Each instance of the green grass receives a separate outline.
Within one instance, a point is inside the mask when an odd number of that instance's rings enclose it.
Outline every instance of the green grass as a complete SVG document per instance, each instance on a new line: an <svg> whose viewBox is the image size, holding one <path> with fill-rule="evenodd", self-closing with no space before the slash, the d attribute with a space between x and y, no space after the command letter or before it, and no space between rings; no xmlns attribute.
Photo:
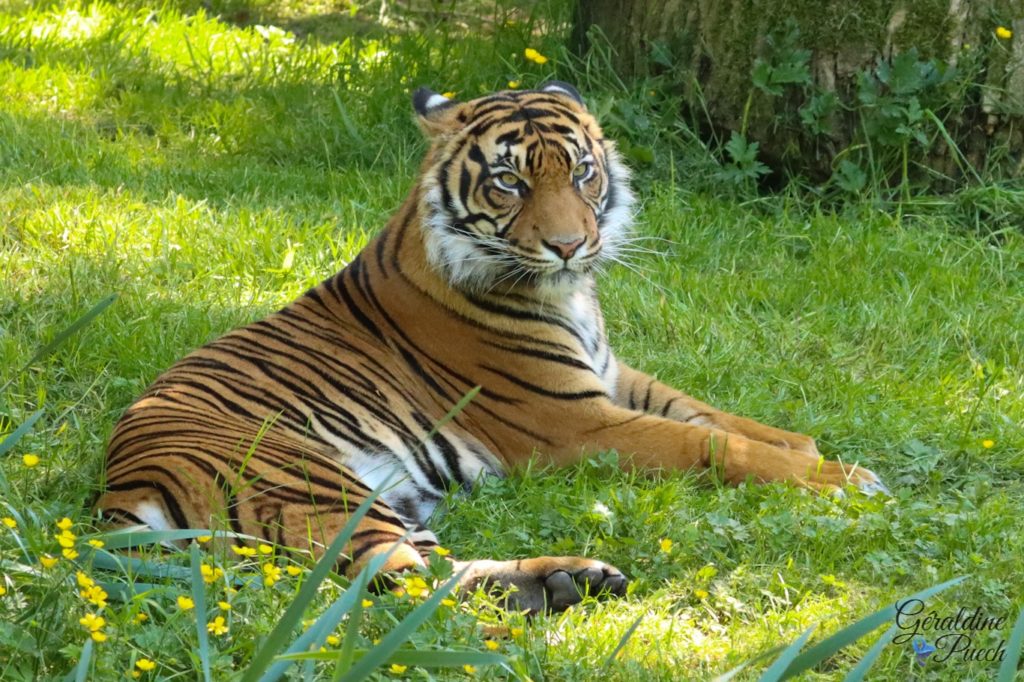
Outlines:
<svg viewBox="0 0 1024 682"><path fill-rule="evenodd" d="M158 373L192 348L282 305L345 264L386 220L412 183L423 148L411 119L408 90L422 83L470 97L520 79L526 87L553 75L577 82L628 148L655 148L658 156L637 175L647 253L607 276L602 297L613 343L622 359L725 409L816 436L825 455L860 462L880 473L895 496L834 500L779 486L722 488L694 473L644 479L621 473L610 457L563 471L537 471L487 483L453 505L436 526L443 543L462 557L581 553L613 562L633 579L627 598L579 606L565 615L512 621L525 632L499 642L510 668L477 672L516 679L589 680L607 663L606 679L707 679L815 626L816 640L912 592L962 574L970 580L928 603L943 613L974 606L1008 618L1003 638L1024 602L1019 566L1024 550L1024 234L1018 229L985 230L990 207L1024 206L1024 192L992 184L955 197L922 198L896 208L868 199L832 210L793 193L750 200L717 193L707 176L715 161L677 133L670 93L620 87L594 62L572 63L561 46L565 15L559 4L523 3L482 24L494 37L476 38L456 21L433 25L426 11L395 16L387 30L375 25L375 6L355 14L325 6L219 4L220 21L191 3L8 4L0 16L0 434L9 434L40 408L44 416L0 461L5 490L0 513L18 524L0 535L0 679L50 679L73 670L88 636L77 620L87 611L68 560L42 570L38 554L59 554L54 523L68 515L82 537L92 524L87 508L99 488L105 442L116 418ZM91 679L115 679L145 656L160 666L143 678L200 678L195 615L177 609L175 598L192 593L188 582L139 577L155 587L133 596L125 574L91 568L84 546L78 563L110 592L105 642L92 644ZM208 601L231 600L228 635L209 637L214 680L245 668L305 578L287 575L270 590L251 583L229 596L227 580L253 577L260 567L211 552L227 576L206 589ZM411 640L416 647L484 650L481 623L495 620L486 600L476 599L430 618ZM909 646L886 646L871 679L988 679L996 665L950 661L918 670ZM380 637L413 609L412 600L385 594L366 612L360 647ZM116 303L50 355L20 371L33 354L104 297L117 293ZM838 680L873 643L869 637L808 678ZM528 45L553 57L543 68L521 58ZM322 611L342 589L332 584L316 601ZM636 620L637 630L614 659L607 661ZM429 680L424 670L410 667L404 677ZM29 452L42 460L31 470L21 460Z"/></svg>

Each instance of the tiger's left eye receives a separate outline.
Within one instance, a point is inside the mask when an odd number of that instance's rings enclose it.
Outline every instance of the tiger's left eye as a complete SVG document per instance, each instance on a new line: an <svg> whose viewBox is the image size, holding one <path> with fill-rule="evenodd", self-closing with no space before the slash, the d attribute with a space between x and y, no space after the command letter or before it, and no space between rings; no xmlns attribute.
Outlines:
<svg viewBox="0 0 1024 682"><path fill-rule="evenodd" d="M591 167L591 163L584 162L577 165L572 172L572 176L574 180L581 180L585 178L589 175Z"/></svg>

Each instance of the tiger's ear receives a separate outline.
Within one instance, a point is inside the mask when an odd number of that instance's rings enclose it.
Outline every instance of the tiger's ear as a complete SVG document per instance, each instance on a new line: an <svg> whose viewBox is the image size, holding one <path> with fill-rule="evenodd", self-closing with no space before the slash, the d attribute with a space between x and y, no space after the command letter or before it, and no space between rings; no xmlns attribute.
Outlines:
<svg viewBox="0 0 1024 682"><path fill-rule="evenodd" d="M562 81L548 81L538 88L539 91L557 94L569 97L582 107L585 107L582 97L576 88L570 84Z"/></svg>
<svg viewBox="0 0 1024 682"><path fill-rule="evenodd" d="M426 136L431 139L454 132L462 126L464 121L460 116L464 104L425 87L420 87L413 94L413 107L416 112L419 126Z"/></svg>

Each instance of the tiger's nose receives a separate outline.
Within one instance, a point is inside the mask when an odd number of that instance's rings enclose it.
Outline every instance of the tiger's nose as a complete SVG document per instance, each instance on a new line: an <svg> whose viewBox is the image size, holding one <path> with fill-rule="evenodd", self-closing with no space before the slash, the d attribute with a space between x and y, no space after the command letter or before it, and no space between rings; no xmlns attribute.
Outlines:
<svg viewBox="0 0 1024 682"><path fill-rule="evenodd" d="M585 242L585 237L554 237L549 240L545 240L541 243L546 247L564 260L569 260L579 249Z"/></svg>

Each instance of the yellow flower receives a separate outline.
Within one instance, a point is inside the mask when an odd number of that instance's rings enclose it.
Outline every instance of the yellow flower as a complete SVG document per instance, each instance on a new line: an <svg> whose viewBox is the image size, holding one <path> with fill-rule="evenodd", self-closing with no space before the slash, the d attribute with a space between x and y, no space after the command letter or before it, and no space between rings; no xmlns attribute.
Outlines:
<svg viewBox="0 0 1024 682"><path fill-rule="evenodd" d="M244 546L234 546L234 544L231 548L233 552L237 555L247 557L251 557L255 555L257 551L253 548Z"/></svg>
<svg viewBox="0 0 1024 682"><path fill-rule="evenodd" d="M276 582L280 580L282 569L270 563L265 563L262 567L262 569L264 576L263 582L266 587L272 587Z"/></svg>
<svg viewBox="0 0 1024 682"><path fill-rule="evenodd" d="M216 636L220 636L226 634L229 630L227 625L223 616L216 616L214 620L207 624L207 631Z"/></svg>
<svg viewBox="0 0 1024 682"><path fill-rule="evenodd" d="M204 563L200 567L201 574L205 583L210 584L220 579L223 575L223 571L218 567L212 567Z"/></svg>
<svg viewBox="0 0 1024 682"><path fill-rule="evenodd" d="M204 544L207 543L212 540L212 536L210 535L204 535L196 538L196 539L200 544Z"/></svg>
<svg viewBox="0 0 1024 682"><path fill-rule="evenodd" d="M1013 32L1009 29L1003 26L996 27L995 33L997 37L1004 40L1010 40L1013 36Z"/></svg>
<svg viewBox="0 0 1024 682"><path fill-rule="evenodd" d="M88 541L89 545L97 549L103 548L105 544L103 541L96 539L92 539Z"/></svg>
<svg viewBox="0 0 1024 682"><path fill-rule="evenodd" d="M327 636L326 639L327 644L334 646L338 646L342 640L337 636L332 634Z"/></svg>
<svg viewBox="0 0 1024 682"><path fill-rule="evenodd" d="M446 599L442 599L440 603L445 606L451 608L455 607L457 602L453 599L449 598L444 598Z"/></svg>
<svg viewBox="0 0 1024 682"><path fill-rule="evenodd" d="M697 599L702 600L706 599L709 595L707 591L703 589L694 589L694 595Z"/></svg>
<svg viewBox="0 0 1024 682"><path fill-rule="evenodd" d="M182 595L177 597L177 604L180 610L187 611L193 609L195 605L193 600L186 596Z"/></svg>
<svg viewBox="0 0 1024 682"><path fill-rule="evenodd" d="M451 552L447 549L438 545L437 547L434 547L433 551L440 556L443 557L449 556Z"/></svg>
<svg viewBox="0 0 1024 682"><path fill-rule="evenodd" d="M155 662L149 659L145 658L140 658L136 663L136 667L141 671L145 672L152 671L156 666Z"/></svg>
<svg viewBox="0 0 1024 682"><path fill-rule="evenodd" d="M40 556L39 560L41 564L44 568L51 568L58 562L58 558L45 554Z"/></svg>
<svg viewBox="0 0 1024 682"><path fill-rule="evenodd" d="M670 553L672 549L673 545L673 541L668 538L664 538L660 540L660 548L663 553Z"/></svg>
<svg viewBox="0 0 1024 682"><path fill-rule="evenodd" d="M429 589L425 581L419 575L406 579L405 584L405 588L406 592L410 597L415 598L425 596L429 593Z"/></svg>
<svg viewBox="0 0 1024 682"><path fill-rule="evenodd" d="M231 606L229 602L223 601L219 601L218 604L219 609L226 612L231 610Z"/></svg>
<svg viewBox="0 0 1024 682"><path fill-rule="evenodd" d="M5 595L7 591L5 587L2 585L0 585L0 596L1 596Z"/></svg>
<svg viewBox="0 0 1024 682"><path fill-rule="evenodd" d="M507 85L508 88L514 90L519 88L520 86L520 81L518 80L510 80Z"/></svg>
<svg viewBox="0 0 1024 682"><path fill-rule="evenodd" d="M10 517L3 517L0 521L6 526L11 529L15 529L17 526L16 520Z"/></svg>
<svg viewBox="0 0 1024 682"><path fill-rule="evenodd" d="M140 671L136 670L132 670L128 672L132 678L137 679L141 678L142 673Z"/></svg>
<svg viewBox="0 0 1024 682"><path fill-rule="evenodd" d="M141 624L149 618L147 614L142 612L140 612L135 615L134 620L135 624Z"/></svg>
<svg viewBox="0 0 1024 682"><path fill-rule="evenodd" d="M492 639L484 640L484 645L488 650L493 651L497 650L500 646L498 642Z"/></svg>
<svg viewBox="0 0 1024 682"><path fill-rule="evenodd" d="M988 449L992 448L995 444L995 441L991 439L986 439L981 442L983 443L982 444L983 448Z"/></svg>
<svg viewBox="0 0 1024 682"><path fill-rule="evenodd" d="M78 570L76 573L76 579L79 587L84 588L90 588L95 585L94 581L83 572Z"/></svg>
<svg viewBox="0 0 1024 682"><path fill-rule="evenodd" d="M100 586L92 585L82 590L80 594L82 598L100 608L104 608L107 604L106 600L108 595Z"/></svg>
<svg viewBox="0 0 1024 682"><path fill-rule="evenodd" d="M371 600L364 599L361 603L362 608L369 608L373 606L373 602Z"/></svg>
<svg viewBox="0 0 1024 682"><path fill-rule="evenodd" d="M64 531L59 535L54 536L58 543L63 548L70 548L74 546L76 538L76 536L68 531Z"/></svg>
<svg viewBox="0 0 1024 682"><path fill-rule="evenodd" d="M442 92L442 96L448 99L453 99L456 95L456 93L452 91L447 91L443 93Z"/></svg>
<svg viewBox="0 0 1024 682"><path fill-rule="evenodd" d="M79 619L79 623L89 631L92 632L98 632L105 624L105 619L101 616L91 613L87 613L86 615Z"/></svg>
<svg viewBox="0 0 1024 682"><path fill-rule="evenodd" d="M56 522L56 526L63 531L67 531L71 529L73 525L73 523L69 517L63 517L60 521Z"/></svg>
<svg viewBox="0 0 1024 682"><path fill-rule="evenodd" d="M96 631L91 633L91 638L98 643L106 641L107 635L101 631Z"/></svg>
<svg viewBox="0 0 1024 682"><path fill-rule="evenodd" d="M524 56L529 60L541 65L546 63L549 59L535 49L531 48L526 48L524 51Z"/></svg>
<svg viewBox="0 0 1024 682"><path fill-rule="evenodd" d="M390 667L390 672L394 674L402 674L407 670L407 666L398 664L393 662Z"/></svg>
<svg viewBox="0 0 1024 682"><path fill-rule="evenodd" d="M22 457L22 460L25 466L31 468L36 466L40 463L40 458L34 454L27 454Z"/></svg>
<svg viewBox="0 0 1024 682"><path fill-rule="evenodd" d="M477 670L474 666L467 664L463 666L463 670L467 673L471 675L474 675L477 671Z"/></svg>
<svg viewBox="0 0 1024 682"><path fill-rule="evenodd" d="M300 575L304 570L298 566L290 565L286 567L286 571L288 575L294 577Z"/></svg>
<svg viewBox="0 0 1024 682"><path fill-rule="evenodd" d="M70 548L66 548L62 550L62 554L68 561L73 560L77 558L80 554L75 550Z"/></svg>
<svg viewBox="0 0 1024 682"><path fill-rule="evenodd" d="M522 636L524 632L523 628L514 627L509 630L511 635L514 638Z"/></svg>
<svg viewBox="0 0 1024 682"><path fill-rule="evenodd" d="M273 553L273 547L269 545L265 544L259 544L258 547L258 551L262 554L269 554Z"/></svg>

